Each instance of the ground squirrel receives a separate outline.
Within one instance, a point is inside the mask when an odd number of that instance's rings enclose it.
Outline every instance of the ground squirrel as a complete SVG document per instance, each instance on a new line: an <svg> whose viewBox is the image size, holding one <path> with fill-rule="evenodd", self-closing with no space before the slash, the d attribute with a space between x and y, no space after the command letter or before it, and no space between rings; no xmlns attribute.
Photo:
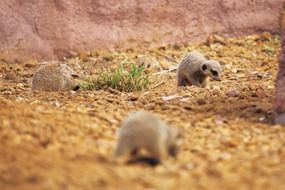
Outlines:
<svg viewBox="0 0 285 190"><path fill-rule="evenodd" d="M143 111L137 111L139 112L132 113L124 120L121 126L118 131L118 141L116 146L114 150L114 158L123 162L131 161L136 159L140 159L140 157L146 157L157 160L159 162L169 156L175 157L177 155L179 146L181 144L182 136L181 131L176 128L171 128L167 126L167 124L162 121L153 114L149 112Z"/></svg>
<svg viewBox="0 0 285 190"><path fill-rule="evenodd" d="M188 54L183 58L178 67L177 72L177 85L179 86L194 85L200 87L205 87L207 84L207 77L210 77L215 80L220 81L221 81L220 75L221 73L221 67L219 62L214 60L207 60L201 53L193 51Z"/></svg>
<svg viewBox="0 0 285 190"><path fill-rule="evenodd" d="M58 62L51 62L45 64L38 69L35 73L32 80L32 89L35 90L51 91L72 90L78 88L78 86L73 78L78 76L70 67L65 64Z"/></svg>

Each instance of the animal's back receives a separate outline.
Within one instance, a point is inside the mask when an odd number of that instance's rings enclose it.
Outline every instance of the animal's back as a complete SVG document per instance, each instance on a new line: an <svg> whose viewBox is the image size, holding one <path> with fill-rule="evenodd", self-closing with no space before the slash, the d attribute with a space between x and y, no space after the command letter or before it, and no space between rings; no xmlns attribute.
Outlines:
<svg viewBox="0 0 285 190"><path fill-rule="evenodd" d="M148 143L149 144L154 144L161 137L159 136L166 132L165 125L162 121L158 120L155 116L150 113L144 111L140 111L130 115L123 123L119 131L119 133L120 137L124 138L126 137L137 142L138 145L142 145L143 146Z"/></svg>
<svg viewBox="0 0 285 190"><path fill-rule="evenodd" d="M160 120L154 115L150 113L144 111L140 111L135 113L130 114L127 118L122 124L118 132L118 143L113 154L118 157L123 156L127 156L134 151L140 151L144 150L152 157L156 158L160 155L162 151L165 152L167 148L165 142L167 138L167 127L165 123Z"/></svg>
<svg viewBox="0 0 285 190"><path fill-rule="evenodd" d="M33 77L32 85L32 89L35 90L42 90L53 91L57 91L61 90L64 81L63 76L59 68L56 64L46 64L48 65L41 66L35 73Z"/></svg>
<svg viewBox="0 0 285 190"><path fill-rule="evenodd" d="M76 85L74 79L72 78L71 71L72 71L68 66L58 63L52 63L41 66L36 72L35 72L32 83L32 89L34 90L55 91L65 90L69 90L73 89Z"/></svg>
<svg viewBox="0 0 285 190"><path fill-rule="evenodd" d="M193 51L184 56L184 57L181 61L179 65L178 71L182 71L189 70L189 69L194 71L199 69L199 65L204 62L206 61L206 59L204 55L198 52L194 51Z"/></svg>

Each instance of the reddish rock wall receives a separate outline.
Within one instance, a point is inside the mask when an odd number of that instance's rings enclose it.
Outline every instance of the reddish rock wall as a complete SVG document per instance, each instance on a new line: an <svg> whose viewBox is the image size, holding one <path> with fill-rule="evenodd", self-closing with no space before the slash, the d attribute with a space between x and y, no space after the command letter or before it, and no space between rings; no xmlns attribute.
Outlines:
<svg viewBox="0 0 285 190"><path fill-rule="evenodd" d="M71 55L78 51L94 49L111 48L117 47L122 48L149 45L159 45L168 43L203 40L207 36L213 33L233 36L253 33L266 30L276 32L278 27L277 21L278 15L282 0L190 0L177 0L173 1L165 0L85 0L80 1L62 0L30 0L26 1L16 0L0 0L0 58L10 61L15 59L19 61L32 58L45 59L56 58Z"/></svg>
<svg viewBox="0 0 285 190"><path fill-rule="evenodd" d="M275 111L276 111L275 116L275 123L280 124L285 124L285 1L280 15L280 21L281 35L282 33L281 40L281 52L279 56L279 68L277 76L276 87L276 92Z"/></svg>

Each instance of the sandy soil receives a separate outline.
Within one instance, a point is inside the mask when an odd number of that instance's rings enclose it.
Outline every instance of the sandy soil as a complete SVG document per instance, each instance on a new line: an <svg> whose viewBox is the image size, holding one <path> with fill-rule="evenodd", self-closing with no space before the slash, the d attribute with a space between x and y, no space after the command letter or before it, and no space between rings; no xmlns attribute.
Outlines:
<svg viewBox="0 0 285 190"><path fill-rule="evenodd" d="M233 39L211 39L209 44L187 44L162 47L158 49L132 49L121 52L97 52L81 53L79 57L67 59L66 62L83 76L92 75L104 66L111 67L127 58L135 63L137 55L146 55L162 63L165 68L174 63L173 59L179 60L186 52L195 49L205 52L209 57L220 61L224 69L222 82L210 81L207 88L187 87L176 87L176 73L168 73L161 75L151 75L156 72L155 67L150 67L151 81L151 88L142 92L124 93L104 91L50 92L31 92L30 79L37 65L33 62L20 65L1 63L0 72L0 190L63 189L153 189L209 189L213 190L230 189L285 189L285 128L272 124L274 93L274 84L277 68L277 56L280 44L278 37L265 34L261 36L251 36ZM165 160L164 165L153 167L144 164L114 165L108 161L115 143L115 132L123 118L132 110L145 109L157 113L171 125L185 130L185 139L178 158ZM163 100L163 96L181 96L171 100ZM160 82L164 82L156 87Z"/></svg>

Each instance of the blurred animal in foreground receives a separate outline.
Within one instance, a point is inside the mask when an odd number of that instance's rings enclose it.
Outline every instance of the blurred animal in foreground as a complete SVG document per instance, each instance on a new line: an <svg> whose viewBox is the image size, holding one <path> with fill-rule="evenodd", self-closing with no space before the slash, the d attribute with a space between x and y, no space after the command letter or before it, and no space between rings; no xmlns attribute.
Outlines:
<svg viewBox="0 0 285 190"><path fill-rule="evenodd" d="M117 161L125 163L126 162L132 162L135 160L148 160L152 162L160 162L165 159L169 156L175 157L178 153L179 147L182 142L182 135L180 131L176 128L172 128L167 126L167 124L162 121L153 114L149 112L143 111L137 111L139 112L132 113L124 120L121 126L118 131L118 141L114 151L114 157Z"/></svg>

